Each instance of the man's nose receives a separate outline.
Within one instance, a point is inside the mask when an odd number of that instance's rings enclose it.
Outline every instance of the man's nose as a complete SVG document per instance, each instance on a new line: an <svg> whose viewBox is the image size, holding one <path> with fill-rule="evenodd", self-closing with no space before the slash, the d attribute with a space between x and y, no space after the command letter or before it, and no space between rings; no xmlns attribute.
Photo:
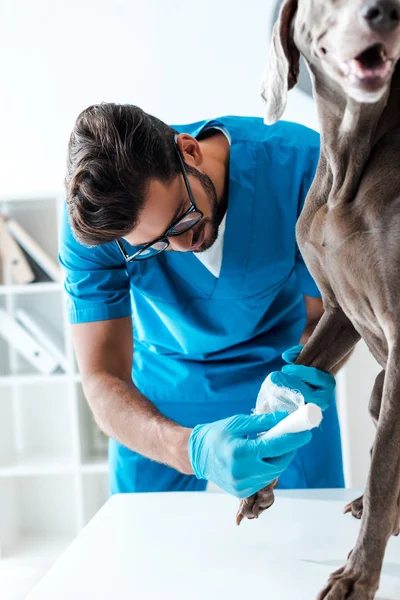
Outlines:
<svg viewBox="0 0 400 600"><path fill-rule="evenodd" d="M366 0L361 7L361 15L371 29L380 33L389 33L399 26L400 22L400 6L397 0Z"/></svg>

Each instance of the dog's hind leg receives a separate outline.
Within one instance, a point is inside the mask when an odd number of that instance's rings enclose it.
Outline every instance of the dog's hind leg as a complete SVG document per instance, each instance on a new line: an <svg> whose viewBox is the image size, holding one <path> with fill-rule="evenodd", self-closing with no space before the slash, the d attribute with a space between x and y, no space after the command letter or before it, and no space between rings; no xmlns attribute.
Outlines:
<svg viewBox="0 0 400 600"><path fill-rule="evenodd" d="M318 595L319 600L340 600L350 597L355 600L369 600L373 598L378 586L383 559L388 539L398 528L400 484L400 421L398 417L400 388L400 340L396 338L390 343L386 374L384 379L382 400L373 451L370 471L364 499L364 509L360 531L356 544L345 566L337 571L331 576L325 589ZM394 323L392 330L397 337L397 331Z"/></svg>
<svg viewBox="0 0 400 600"><path fill-rule="evenodd" d="M385 374L385 370L382 370L376 377L369 404L369 411L376 427L378 422L381 405L382 396ZM363 496L361 496L345 506L344 513L350 513L356 518L361 519L363 512ZM372 448L371 450L371 456L372 454Z"/></svg>
<svg viewBox="0 0 400 600"><path fill-rule="evenodd" d="M381 406L382 394L385 372L383 369L378 375L375 382L369 405L369 412L376 427L377 425ZM345 506L344 511L345 514L351 512L352 516L358 519L361 519L363 512L363 495ZM399 499L399 510L397 524L394 528L393 533L394 537L400 535L400 497ZM370 453L372 457L373 448L371 448Z"/></svg>

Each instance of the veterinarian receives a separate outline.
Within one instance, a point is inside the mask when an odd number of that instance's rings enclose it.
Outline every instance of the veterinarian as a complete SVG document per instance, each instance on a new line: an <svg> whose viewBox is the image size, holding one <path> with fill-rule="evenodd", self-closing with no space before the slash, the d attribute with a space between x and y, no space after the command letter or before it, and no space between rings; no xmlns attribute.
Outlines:
<svg viewBox="0 0 400 600"><path fill-rule="evenodd" d="M312 368L291 365L301 348L286 353L287 366L281 353L307 340L323 311L320 294L295 245L295 225L314 175L319 153L319 135L301 126L283 122L269 128L258 118L227 117L171 128L133 105L102 104L87 108L77 119L70 140L66 181L67 201L63 218L59 259L65 270L69 317L85 393L98 425L109 435L110 492L205 490L208 479L238 497L250 496L278 476L280 488L343 487L343 478L339 426L333 394L334 376ZM256 433L270 429L283 415L251 415L261 383L272 370L277 384L302 389L306 399L326 408L321 429L288 435L267 443L256 440Z"/></svg>

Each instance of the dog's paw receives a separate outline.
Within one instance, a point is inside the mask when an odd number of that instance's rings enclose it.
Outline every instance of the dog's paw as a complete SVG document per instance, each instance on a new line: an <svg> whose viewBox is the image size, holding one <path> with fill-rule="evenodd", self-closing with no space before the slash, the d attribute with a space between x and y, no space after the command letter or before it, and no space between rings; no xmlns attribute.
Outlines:
<svg viewBox="0 0 400 600"><path fill-rule="evenodd" d="M243 500L241 500L238 512L236 518L236 524L239 526L244 517L250 519L258 518L260 514L274 503L274 489L279 481L276 478L273 482L255 494Z"/></svg>
<svg viewBox="0 0 400 600"><path fill-rule="evenodd" d="M371 577L364 572L353 568L349 564L339 569L330 575L327 585L318 595L317 600L343 600L347 599L356 600L373 600L377 591L379 582L371 579Z"/></svg>
<svg viewBox="0 0 400 600"><path fill-rule="evenodd" d="M348 504L345 506L344 511L345 514L351 512L354 518L361 519L363 512L363 496L361 496Z"/></svg>

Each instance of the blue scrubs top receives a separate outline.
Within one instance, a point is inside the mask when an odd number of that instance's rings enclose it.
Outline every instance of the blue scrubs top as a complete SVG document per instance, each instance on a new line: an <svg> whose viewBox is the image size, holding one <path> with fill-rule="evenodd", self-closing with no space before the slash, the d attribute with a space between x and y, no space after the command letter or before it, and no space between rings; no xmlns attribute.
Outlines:
<svg viewBox="0 0 400 600"><path fill-rule="evenodd" d="M209 128L223 129L230 137L229 186L228 205L221 272L218 279L191 253L165 252L148 261L125 264L115 242L91 248L79 244L72 235L65 208L63 219L60 248L60 260L66 271L66 286L70 323L78 323L132 316L134 331L134 359L132 373L134 383L166 416L187 427L252 411L261 384L269 372L280 369L283 363L280 353L299 342L305 323L305 308L303 294L319 298L319 292L302 259L295 242L295 226L314 175L319 155L319 136L313 131L297 124L282 122L267 128L260 118L228 117L173 127L196 137ZM340 435L335 402L325 413L322 428L314 432L312 442L297 453L295 459L280 479L280 487L342 487L343 481ZM111 492L204 489L206 483L149 460L110 439L109 454Z"/></svg>

